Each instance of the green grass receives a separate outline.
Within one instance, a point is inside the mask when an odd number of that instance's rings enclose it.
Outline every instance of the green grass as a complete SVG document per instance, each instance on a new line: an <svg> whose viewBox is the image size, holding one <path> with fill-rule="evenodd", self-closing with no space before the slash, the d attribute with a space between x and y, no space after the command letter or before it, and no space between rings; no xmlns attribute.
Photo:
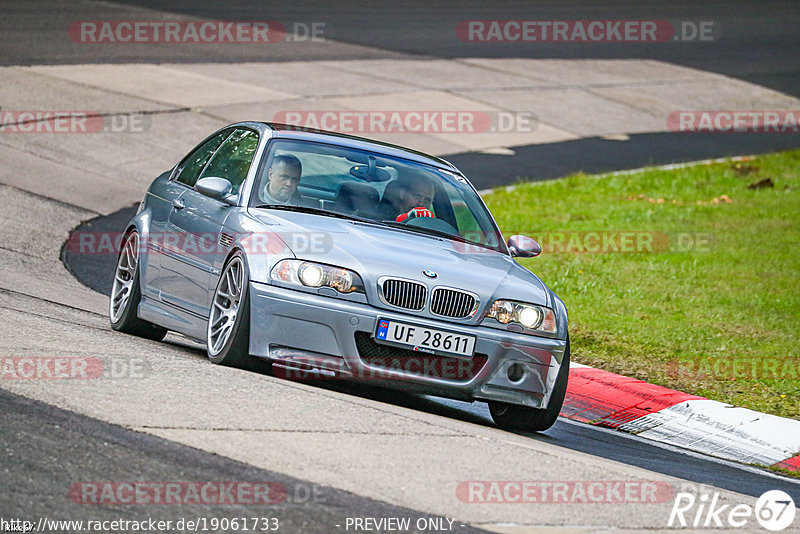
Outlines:
<svg viewBox="0 0 800 534"><path fill-rule="evenodd" d="M522 184L496 190L484 197L505 235L524 234L542 238L544 251L540 257L520 260L562 298L569 309L573 360L683 391L777 415L800 418L800 183L800 150L756 157L744 162L727 162L668 170L649 169L632 174L590 176L578 174L555 181ZM593 243L584 232L616 232L640 232L646 241L653 235L651 250L630 253L578 252L580 244ZM773 180L773 188L749 189L747 185L766 178ZM766 371L756 368L755 379L744 368L766 360L770 366ZM582 239L569 244L569 233Z"/></svg>

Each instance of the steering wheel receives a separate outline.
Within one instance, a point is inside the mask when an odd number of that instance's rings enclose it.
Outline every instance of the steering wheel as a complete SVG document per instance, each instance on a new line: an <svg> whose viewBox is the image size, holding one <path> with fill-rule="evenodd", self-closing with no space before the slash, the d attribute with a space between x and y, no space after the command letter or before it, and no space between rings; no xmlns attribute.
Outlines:
<svg viewBox="0 0 800 534"><path fill-rule="evenodd" d="M405 224L411 226L416 226L454 235L460 235L457 229L447 222L441 219L433 217L414 217L406 220Z"/></svg>

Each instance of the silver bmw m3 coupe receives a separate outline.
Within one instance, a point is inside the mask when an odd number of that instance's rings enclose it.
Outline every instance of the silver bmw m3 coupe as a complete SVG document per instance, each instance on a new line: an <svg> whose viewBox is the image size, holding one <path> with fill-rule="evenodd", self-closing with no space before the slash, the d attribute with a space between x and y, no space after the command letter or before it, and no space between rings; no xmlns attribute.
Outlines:
<svg viewBox="0 0 800 534"><path fill-rule="evenodd" d="M159 340L170 330L204 342L211 362L239 367L258 357L270 362L274 373L288 377L344 378L465 401L488 401L493 420L504 429L541 432L554 424L565 396L569 364L568 316L563 302L537 277L513 259L538 255L541 247L532 239L517 234L506 241L479 195L461 172L447 161L396 146L355 137L259 122L240 122L211 134L170 170L154 180L126 230L118 258L109 307L110 323L115 330Z"/></svg>

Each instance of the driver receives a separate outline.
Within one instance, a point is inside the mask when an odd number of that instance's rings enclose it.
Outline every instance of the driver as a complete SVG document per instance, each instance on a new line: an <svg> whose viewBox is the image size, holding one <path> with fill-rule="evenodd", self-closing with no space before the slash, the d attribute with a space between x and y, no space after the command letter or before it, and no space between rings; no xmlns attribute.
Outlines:
<svg viewBox="0 0 800 534"><path fill-rule="evenodd" d="M268 171L268 180L263 189L261 196L264 202L268 204L300 204L301 199L297 189L301 178L302 170L302 165L300 161L296 156L289 154L284 154L275 156Z"/></svg>
<svg viewBox="0 0 800 534"><path fill-rule="evenodd" d="M383 199L379 208L381 218L402 222L415 217L435 217L431 210L435 192L434 185L427 178L417 175L400 175L395 183L388 184Z"/></svg>

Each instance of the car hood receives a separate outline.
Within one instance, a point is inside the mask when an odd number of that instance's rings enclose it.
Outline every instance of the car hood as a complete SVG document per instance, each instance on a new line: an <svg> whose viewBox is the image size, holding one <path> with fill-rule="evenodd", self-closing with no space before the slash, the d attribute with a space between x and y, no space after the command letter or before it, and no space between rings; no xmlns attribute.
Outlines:
<svg viewBox="0 0 800 534"><path fill-rule="evenodd" d="M364 280L370 302L377 303L377 280L384 275L419 281L429 287L444 286L471 291L480 297L481 307L486 307L499 297L550 306L549 291L538 277L516 263L510 256L484 248L470 246L454 240L426 235L412 231L312 214L273 211L256 216L273 232L281 237L296 258L349 268L357 272ZM432 279L424 275L422 271L433 271L437 276Z"/></svg>

